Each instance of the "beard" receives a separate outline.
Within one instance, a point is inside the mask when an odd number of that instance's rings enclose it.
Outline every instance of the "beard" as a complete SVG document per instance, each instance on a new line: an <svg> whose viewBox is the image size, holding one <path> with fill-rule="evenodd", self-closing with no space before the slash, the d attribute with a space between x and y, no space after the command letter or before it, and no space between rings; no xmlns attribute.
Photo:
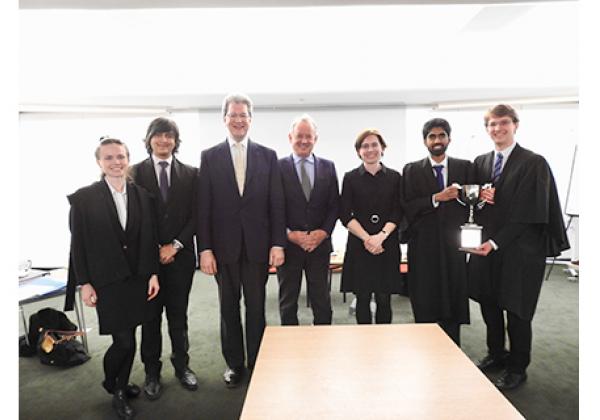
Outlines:
<svg viewBox="0 0 600 420"><path fill-rule="evenodd" d="M436 146L428 147L428 149L429 151L432 156L440 156L444 154L445 154L446 151L448 146L446 145L438 145L442 147L434 147Z"/></svg>

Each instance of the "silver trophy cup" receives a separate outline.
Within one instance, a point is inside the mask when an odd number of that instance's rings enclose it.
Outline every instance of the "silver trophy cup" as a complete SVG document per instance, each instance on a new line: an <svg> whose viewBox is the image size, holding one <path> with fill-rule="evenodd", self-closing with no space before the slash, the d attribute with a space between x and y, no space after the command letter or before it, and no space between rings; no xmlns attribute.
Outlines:
<svg viewBox="0 0 600 420"><path fill-rule="evenodd" d="M474 208L480 201L481 186L471 184L459 186L459 196L457 199L463 206L469 206L469 221L461 226L461 245L458 249L462 251L470 252L481 244L482 230L482 226L477 225L474 220Z"/></svg>

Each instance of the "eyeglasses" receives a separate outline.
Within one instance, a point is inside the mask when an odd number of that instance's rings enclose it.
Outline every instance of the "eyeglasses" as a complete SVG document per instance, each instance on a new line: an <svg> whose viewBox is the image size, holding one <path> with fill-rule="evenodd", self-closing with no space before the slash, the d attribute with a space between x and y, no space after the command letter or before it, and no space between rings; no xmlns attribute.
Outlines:
<svg viewBox="0 0 600 420"><path fill-rule="evenodd" d="M249 117L249 115L245 113L238 114L232 113L228 114L227 115L228 118L236 120L235 119L247 120Z"/></svg>
<svg viewBox="0 0 600 420"><path fill-rule="evenodd" d="M499 126L501 127L505 127L513 123L512 119L506 118L508 119L501 119L503 120L489 122L487 125L488 128L494 128Z"/></svg>
<svg viewBox="0 0 600 420"><path fill-rule="evenodd" d="M442 132L437 134L433 133L429 133L426 138L430 141L435 141L437 137L440 141L446 140L448 137L447 133L446 132Z"/></svg>

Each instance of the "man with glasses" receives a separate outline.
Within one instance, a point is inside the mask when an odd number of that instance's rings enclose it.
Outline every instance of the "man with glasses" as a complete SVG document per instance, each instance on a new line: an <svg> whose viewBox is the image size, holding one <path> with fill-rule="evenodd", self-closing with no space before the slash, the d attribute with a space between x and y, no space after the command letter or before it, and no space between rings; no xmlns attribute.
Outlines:
<svg viewBox="0 0 600 420"><path fill-rule="evenodd" d="M475 183L481 184L492 183L492 188L482 190L482 197L486 204L476 215L476 221L483 226L483 243L474 251L469 264L469 285L471 296L480 303L483 318L486 325L488 354L477 364L483 372L504 369L494 383L498 388L504 390L517 388L527 379L526 370L531 358L532 322L544 275L546 257L559 255L562 251L569 248L555 182L550 167L544 158L520 146L514 138L520 123L516 112L511 106L500 104L488 110L484 117L486 129L495 146L494 151L477 157L474 162ZM504 312L506 312L506 327L509 339L509 351L505 347L505 323Z"/></svg>
<svg viewBox="0 0 600 420"><path fill-rule="evenodd" d="M407 164L403 170L403 199L409 223L407 232L408 242L408 280L409 294L416 323L438 323L455 343L460 346L460 324L469 324L469 301L467 285L466 260L464 252L459 251L460 243L459 237L460 225L467 221L468 215L464 207L456 201L458 189L454 184L468 184L472 164L468 161L449 157L446 152L451 139L451 128L448 122L441 118L434 118L425 123L422 130L424 144L430 155L421 160Z"/></svg>
<svg viewBox="0 0 600 420"><path fill-rule="evenodd" d="M201 270L207 274L215 276L218 286L220 307L222 352L227 365L223 378L227 387L237 387L245 372L244 336L240 318L240 299L242 290L246 310L245 314L247 365L251 372L254 366L265 326L265 289L270 265L277 267L284 263L284 248L286 241L283 193L276 152L250 140L248 133L252 119L252 102L245 94L230 94L223 100L222 113L227 133L226 141L202 152L199 174L197 234Z"/></svg>
<svg viewBox="0 0 600 420"><path fill-rule="evenodd" d="M313 313L313 325L331 324L332 314L328 277L330 256L332 250L331 235L338 217L339 195L338 182L334 162L313 155L313 149L318 137L316 125L312 118L305 114L293 120L288 136L293 152L290 156L280 159L279 163L284 186L287 230L286 261L277 271L279 283L279 306L282 325L298 325L298 298L302 281L302 272L306 275L307 291Z"/></svg>
<svg viewBox="0 0 600 420"><path fill-rule="evenodd" d="M142 326L141 354L146 373L144 392L148 399L155 400L160 397L162 390L160 379L162 343L162 335L161 328L163 309L166 313L172 352L170 359L175 370L175 374L184 388L193 391L197 389L198 383L195 373L189 368L189 348L187 314L189 295L196 266L194 239L196 218L195 203L197 168L181 163L174 155L178 152L180 144L179 130L175 122L166 118L160 117L153 120L150 124L144 141L149 157L131 168L131 176L135 183L145 188L154 197L156 218L158 222L161 291L154 303L154 316Z"/></svg>

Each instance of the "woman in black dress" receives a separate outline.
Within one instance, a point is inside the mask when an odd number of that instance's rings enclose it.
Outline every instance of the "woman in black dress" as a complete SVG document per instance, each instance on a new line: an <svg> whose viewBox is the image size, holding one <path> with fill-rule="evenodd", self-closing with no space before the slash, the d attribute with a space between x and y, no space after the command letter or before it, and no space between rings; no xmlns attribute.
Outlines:
<svg viewBox="0 0 600 420"><path fill-rule="evenodd" d="M340 219L349 232L344 261L344 268L342 273L341 286L343 292L353 292L357 297L356 316L357 324L372 324L370 304L372 294L374 294L377 307L375 318L376 324L391 323L392 315L390 298L392 291L401 280L400 268L400 250L398 234L396 229L402 217L400 202L401 175L396 171L385 166L380 162L387 144L377 130L369 129L361 132L355 142L355 149L363 163L357 168L345 174L342 187Z"/></svg>
<svg viewBox="0 0 600 420"><path fill-rule="evenodd" d="M129 152L124 143L117 139L103 138L95 151L96 160L102 172L101 180L78 190L68 197L71 206L70 215L71 242L69 272L65 310L72 308L76 285L81 286L82 301L97 310L100 334L112 334L113 342L106 352L103 359L105 378L102 385L113 397L113 407L120 418L130 419L136 414L127 400L140 394L140 388L128 382L136 349L135 330L149 313L148 302L158 295L158 245L149 196L144 190L127 181L127 172L129 164Z"/></svg>

